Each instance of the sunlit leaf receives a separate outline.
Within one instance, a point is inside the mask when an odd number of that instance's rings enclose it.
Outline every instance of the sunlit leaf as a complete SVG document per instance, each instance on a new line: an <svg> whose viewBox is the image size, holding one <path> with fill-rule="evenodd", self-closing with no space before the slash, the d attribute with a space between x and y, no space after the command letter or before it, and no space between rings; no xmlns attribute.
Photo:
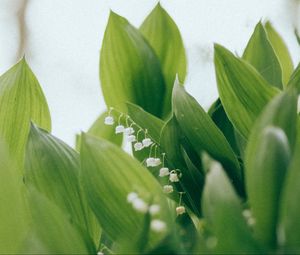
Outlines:
<svg viewBox="0 0 300 255"><path fill-rule="evenodd" d="M129 101L140 106L145 110L159 117L162 117L162 109L161 105L164 99L165 91L165 84L159 61L151 47L146 41L140 32L135 28L124 18L111 11L107 27L105 33L101 50L100 61L100 77L103 94L107 105L112 106L121 111L126 112L125 102Z"/></svg>
<svg viewBox="0 0 300 255"><path fill-rule="evenodd" d="M274 28L270 22L268 21L265 25L265 29L267 33L268 37L277 56L282 70L282 76L283 84L285 85L287 84L292 73L294 69L293 63L291 57L291 56L285 43L283 39Z"/></svg>
<svg viewBox="0 0 300 255"><path fill-rule="evenodd" d="M210 166L210 170L206 178L203 196L203 207L204 215L207 219L212 229L213 234L216 239L215 245L211 245L211 249L214 254L218 253L239 254L256 254L260 252L259 248L252 237L250 229L242 215L242 206L240 201L223 170L221 165L217 162L213 161Z"/></svg>
<svg viewBox="0 0 300 255"><path fill-rule="evenodd" d="M279 88L282 88L282 72L280 63L278 58L275 52L268 37L267 32L260 21L255 28L254 32L250 39L246 48L243 55L243 59L250 63L254 67L255 67L260 74L271 84ZM270 29L270 33L274 31ZM274 32L272 35L275 36Z"/></svg>
<svg viewBox="0 0 300 255"><path fill-rule="evenodd" d="M215 65L218 89L221 101L227 115L231 122L244 138L247 139L254 122L264 107L278 92L278 90L268 84L258 72L250 65L244 61L234 56L233 54L223 47L219 45L215 45Z"/></svg>
<svg viewBox="0 0 300 255"><path fill-rule="evenodd" d="M24 154L24 150L30 126L30 121L33 121L43 128L50 131L51 127L51 123L49 111L46 100L39 84L35 76L26 62L25 58L24 58L0 77L0 138L4 140L8 145L10 153L19 161L21 167Z"/></svg>
<svg viewBox="0 0 300 255"><path fill-rule="evenodd" d="M138 161L132 158L116 146L102 139L98 139L88 135L82 135L81 156L82 172L81 177L83 184L89 203L97 217L103 229L112 240L120 242L126 241L133 245L135 240L139 238L140 231L144 223L145 214L136 211L131 204L127 202L127 195L132 192L135 192L148 203L155 203L160 205L161 209L158 217L165 221L169 229L171 220L165 197L160 186L146 168L142 167ZM166 232L160 233L156 233L150 232L147 247L149 248L158 242L165 236Z"/></svg>
<svg viewBox="0 0 300 255"><path fill-rule="evenodd" d="M221 161L224 165L228 175L234 184L240 192L243 192L241 171L240 168L239 163L231 147L221 131L217 127L209 116L197 102L194 98L184 91L184 88L178 84L175 83L173 93L173 106L175 115L180 127L185 135L191 143L200 156L203 150L207 151L213 157Z"/></svg>
<svg viewBox="0 0 300 255"><path fill-rule="evenodd" d="M164 115L170 113L171 109L171 100L172 90L176 74L178 74L179 80L183 83L185 79L186 73L186 56L184 47L180 32L176 24L165 10L161 6L159 2L142 24L140 30L154 50L160 61L162 69L166 84L166 94L164 100Z"/></svg>
<svg viewBox="0 0 300 255"><path fill-rule="evenodd" d="M78 225L98 243L100 237L99 228L93 214L88 207L86 199L82 193L79 181L79 171L80 167L79 156L80 155L63 142L45 131L33 125L31 125L26 151L25 164L25 182L28 187L33 187L46 196L49 200L53 202Z"/></svg>

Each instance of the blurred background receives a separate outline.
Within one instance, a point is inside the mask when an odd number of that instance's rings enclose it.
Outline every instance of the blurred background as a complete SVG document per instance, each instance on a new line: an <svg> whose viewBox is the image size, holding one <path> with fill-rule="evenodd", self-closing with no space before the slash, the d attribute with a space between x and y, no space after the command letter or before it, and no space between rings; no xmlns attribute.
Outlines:
<svg viewBox="0 0 300 255"><path fill-rule="evenodd" d="M110 9L127 18L134 26L138 27L156 4L158 0L5 0L0 0L0 73L4 72L25 54L26 58L37 77L47 98L52 118L53 134L73 146L75 139L75 134L88 129L95 119L105 108L100 86L98 74L98 68L100 48ZM170 0L160 0L161 4L176 22L181 32L188 56L188 74L186 82L186 90L192 94L205 109L217 98L217 92L213 64L213 43L218 42L236 53L241 55L246 44L258 20L270 20L283 37L289 48L295 65L299 62L300 48L297 43L294 33L294 28L300 27L299 12L300 0Z"/></svg>

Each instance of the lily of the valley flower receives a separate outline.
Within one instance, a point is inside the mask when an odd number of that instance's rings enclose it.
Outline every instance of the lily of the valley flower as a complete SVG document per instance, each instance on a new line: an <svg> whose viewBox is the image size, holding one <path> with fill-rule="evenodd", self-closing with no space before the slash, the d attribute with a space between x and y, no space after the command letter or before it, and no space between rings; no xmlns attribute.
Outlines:
<svg viewBox="0 0 300 255"><path fill-rule="evenodd" d="M159 166L161 163L161 162L160 158L155 158L155 162L154 160L155 164L155 166Z"/></svg>
<svg viewBox="0 0 300 255"><path fill-rule="evenodd" d="M146 138L142 140L143 145L144 147L148 147L153 144L153 143L150 138Z"/></svg>
<svg viewBox="0 0 300 255"><path fill-rule="evenodd" d="M169 180L172 182L179 182L179 180L178 175L175 170L172 170L170 173Z"/></svg>
<svg viewBox="0 0 300 255"><path fill-rule="evenodd" d="M144 147L142 143L140 142L138 142L134 144L134 147L135 151L139 151L143 149Z"/></svg>
<svg viewBox="0 0 300 255"><path fill-rule="evenodd" d="M132 135L134 133L134 129L131 127L127 127L126 129L125 127L124 133L127 135Z"/></svg>
<svg viewBox="0 0 300 255"><path fill-rule="evenodd" d="M142 213L146 213L148 211L148 207L147 203L143 202L145 201L140 198L137 198L133 200L132 205L135 210Z"/></svg>
<svg viewBox="0 0 300 255"><path fill-rule="evenodd" d="M114 118L111 116L107 116L106 118L105 116L104 124L107 125L113 125L114 123Z"/></svg>
<svg viewBox="0 0 300 255"><path fill-rule="evenodd" d="M147 167L151 167L155 166L155 158L151 157L150 157L146 159L146 163Z"/></svg>
<svg viewBox="0 0 300 255"><path fill-rule="evenodd" d="M162 232L166 230L166 223L163 221L157 219L153 219L150 224L150 227L152 231L157 232Z"/></svg>
<svg viewBox="0 0 300 255"><path fill-rule="evenodd" d="M163 192L169 194L167 193L172 193L174 190L172 185L164 185L163 188Z"/></svg>
<svg viewBox="0 0 300 255"><path fill-rule="evenodd" d="M160 177L164 177L169 175L170 174L169 170L170 169L166 167L162 167L160 170L159 175Z"/></svg>
<svg viewBox="0 0 300 255"><path fill-rule="evenodd" d="M151 215L155 215L159 213L160 209L160 206L156 204L154 204L149 207L149 212Z"/></svg>
<svg viewBox="0 0 300 255"><path fill-rule="evenodd" d="M136 140L136 139L135 135L130 135L127 137L127 141L131 143L131 142L135 142Z"/></svg>
<svg viewBox="0 0 300 255"><path fill-rule="evenodd" d="M117 127L116 125L115 132L116 134L123 133L125 129L123 125L118 125Z"/></svg>
<svg viewBox="0 0 300 255"><path fill-rule="evenodd" d="M181 215L185 213L186 211L185 207L183 206L178 206L177 208L176 206L176 211L177 215Z"/></svg>
<svg viewBox="0 0 300 255"><path fill-rule="evenodd" d="M130 204L131 203L137 198L138 198L138 194L134 192L130 192L127 196L127 200Z"/></svg>

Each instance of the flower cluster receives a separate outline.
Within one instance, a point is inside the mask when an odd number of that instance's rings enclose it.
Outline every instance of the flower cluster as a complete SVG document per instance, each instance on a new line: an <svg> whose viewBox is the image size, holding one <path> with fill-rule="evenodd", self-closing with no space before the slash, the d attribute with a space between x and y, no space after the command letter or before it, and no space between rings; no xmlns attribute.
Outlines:
<svg viewBox="0 0 300 255"><path fill-rule="evenodd" d="M163 178L168 176L168 184L163 186L163 193L169 194L174 192L174 188L172 184L180 182L180 179L182 175L180 170L176 169L170 170L165 164L165 153L160 153L159 157L157 152L159 145L154 142L148 134L148 130L142 128L133 121L132 121L128 115L124 115L123 113L119 113L118 123L115 128L115 134L124 134L127 142L132 143L135 151L140 151L146 148L150 148L149 157L144 160L147 167L157 167L162 165L159 171L159 177ZM129 193L128 198L136 210L145 213L148 209L147 204L142 200L138 198L136 193ZM107 125L114 125L115 121L111 113L115 109L110 108L107 116L103 122ZM181 199L182 193L180 193L180 201L179 205L176 209L177 216L186 212L185 207L181 205ZM121 124L122 118L125 118L125 126ZM134 128L134 127L138 128L137 133ZM143 133L142 139L140 134Z"/></svg>
<svg viewBox="0 0 300 255"><path fill-rule="evenodd" d="M131 204L134 209L138 212L143 213L147 213L147 212L153 217L159 216L158 215L160 211L160 206L157 204L153 204L149 205L141 198L140 198L136 192L130 192L127 196L127 202ZM151 220L150 225L150 229L154 232L164 232L166 229L166 223L159 219L155 218Z"/></svg>

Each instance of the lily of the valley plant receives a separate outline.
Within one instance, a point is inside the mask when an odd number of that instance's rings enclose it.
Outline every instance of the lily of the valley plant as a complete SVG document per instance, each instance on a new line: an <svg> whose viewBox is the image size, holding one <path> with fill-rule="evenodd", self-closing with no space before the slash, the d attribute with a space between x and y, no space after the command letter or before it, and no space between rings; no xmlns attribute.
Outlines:
<svg viewBox="0 0 300 255"><path fill-rule="evenodd" d="M186 55L180 33L175 23L162 7L158 4L138 29L134 27L124 18L111 11L101 48L100 61L100 83L108 110L99 117L88 131L77 135L76 148L72 148L51 134L51 120L46 100L37 79L24 58L0 77L0 253L55 254L211 254L295 254L300 252L300 134L297 101L300 90L300 67L294 68L289 52L283 40L269 22L258 22L242 56L237 56L219 44L214 45L214 62L219 96L207 112L183 89L186 73ZM133 149L131 153L122 149L126 143Z"/></svg>

